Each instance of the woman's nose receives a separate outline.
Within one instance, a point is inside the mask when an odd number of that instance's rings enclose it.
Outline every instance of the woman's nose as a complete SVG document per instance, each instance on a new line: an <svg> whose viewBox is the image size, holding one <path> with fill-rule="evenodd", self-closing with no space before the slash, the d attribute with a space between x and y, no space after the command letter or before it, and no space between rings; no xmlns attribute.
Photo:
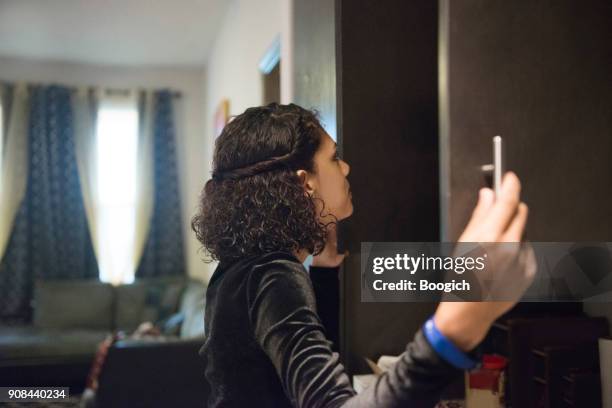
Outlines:
<svg viewBox="0 0 612 408"><path fill-rule="evenodd" d="M344 161L342 161L343 167L343 172L345 176L349 176L348 175L350 172L350 167L348 163Z"/></svg>

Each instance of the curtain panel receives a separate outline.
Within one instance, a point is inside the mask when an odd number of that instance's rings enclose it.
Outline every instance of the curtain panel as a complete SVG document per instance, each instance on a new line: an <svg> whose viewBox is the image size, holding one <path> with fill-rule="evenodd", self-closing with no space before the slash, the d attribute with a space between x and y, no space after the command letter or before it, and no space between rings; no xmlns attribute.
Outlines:
<svg viewBox="0 0 612 408"><path fill-rule="evenodd" d="M30 86L28 90L29 96L27 134L28 149L27 172L27 183L25 194L17 212L9 241L0 265L0 312L5 319L29 320L31 312L30 303L35 279L63 279L94 278L99 276L84 209L75 153L73 112L71 100L72 92L68 87L54 86Z"/></svg>
<svg viewBox="0 0 612 408"><path fill-rule="evenodd" d="M182 230L182 222L177 166L175 139L174 106L174 96L170 90L156 91L154 97L153 124L153 181L154 189L153 211L148 238L141 261L136 273L136 277L155 277L186 274Z"/></svg>

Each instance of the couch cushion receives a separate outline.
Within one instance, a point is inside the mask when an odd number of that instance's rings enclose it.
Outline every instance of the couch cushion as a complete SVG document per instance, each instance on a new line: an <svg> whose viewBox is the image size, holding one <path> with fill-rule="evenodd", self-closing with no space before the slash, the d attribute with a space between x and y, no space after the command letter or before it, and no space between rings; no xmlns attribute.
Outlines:
<svg viewBox="0 0 612 408"><path fill-rule="evenodd" d="M155 323L167 318L177 311L182 291L185 285L185 277L179 277L149 278L141 278L131 284L116 287L116 298L115 327L120 330L131 331L135 329L141 323L147 321Z"/></svg>
<svg viewBox="0 0 612 408"><path fill-rule="evenodd" d="M76 358L81 357L85 359L93 357L98 345L109 333L105 330L96 330L76 329L72 330L62 329L42 329L28 326L20 327L0 327L0 361L5 363L14 359L31 359L65 357Z"/></svg>
<svg viewBox="0 0 612 408"><path fill-rule="evenodd" d="M34 296L35 302L33 323L35 327L41 328L111 330L113 321L113 287L109 284L103 283L98 280L38 280L35 285L35 292Z"/></svg>
<svg viewBox="0 0 612 408"><path fill-rule="evenodd" d="M143 321L142 318L145 305L146 295L146 286L138 282L130 284L120 285L115 288L116 299L115 312L115 329L131 332Z"/></svg>

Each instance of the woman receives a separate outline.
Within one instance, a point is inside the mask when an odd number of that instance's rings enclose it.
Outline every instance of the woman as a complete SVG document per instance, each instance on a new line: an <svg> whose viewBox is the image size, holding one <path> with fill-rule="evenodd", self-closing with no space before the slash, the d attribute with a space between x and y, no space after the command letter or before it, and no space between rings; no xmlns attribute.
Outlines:
<svg viewBox="0 0 612 408"><path fill-rule="evenodd" d="M481 342L494 320L512 306L513 302L479 303L441 303L434 316L417 334L393 369L381 376L373 386L356 395L336 353L332 351L319 315L309 275L302 263L309 254L314 254L313 266L337 267L344 257L336 251L335 232L336 222L350 216L353 210L348 180L350 166L338 157L335 144L322 128L314 113L295 105L271 104L264 107L250 108L230 122L216 141L212 177L206 184L202 194L200 211L191 222L199 240L218 265L209 283L205 315L207 339L200 352L206 363L205 375L209 386L209 406L240 407L254 406L271 407L375 407L432 407L446 384L476 362L470 353ZM507 173L499 197L494 200L491 189L482 189L477 206L461 240L473 242L520 241L527 218L527 206L519 200L520 184L515 174Z"/></svg>

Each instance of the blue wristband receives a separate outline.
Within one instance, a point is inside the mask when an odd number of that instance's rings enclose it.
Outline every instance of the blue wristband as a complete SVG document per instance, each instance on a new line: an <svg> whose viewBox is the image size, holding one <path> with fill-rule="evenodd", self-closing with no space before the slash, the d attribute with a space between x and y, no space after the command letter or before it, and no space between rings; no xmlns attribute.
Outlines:
<svg viewBox="0 0 612 408"><path fill-rule="evenodd" d="M434 350L447 362L456 367L464 370L468 370L477 367L477 362L470 357L456 346L438 330L434 322L433 317L428 319L423 328L424 334Z"/></svg>

